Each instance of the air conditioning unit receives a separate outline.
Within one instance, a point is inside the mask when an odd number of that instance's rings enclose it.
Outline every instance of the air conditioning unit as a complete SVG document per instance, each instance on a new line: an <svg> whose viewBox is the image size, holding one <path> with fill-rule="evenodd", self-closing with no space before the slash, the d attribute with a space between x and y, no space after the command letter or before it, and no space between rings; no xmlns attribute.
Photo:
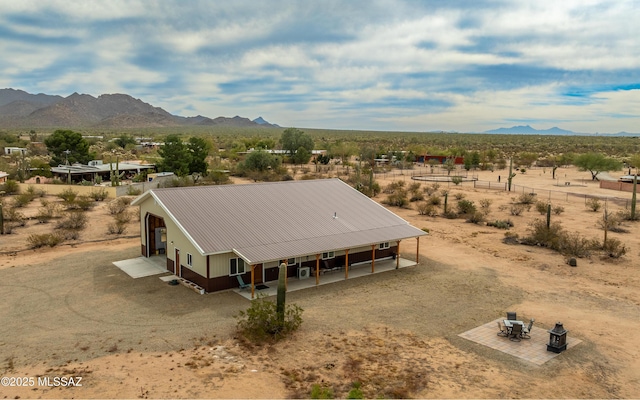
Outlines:
<svg viewBox="0 0 640 400"><path fill-rule="evenodd" d="M310 277L310 268L308 267L299 267L297 271L297 275L298 279L306 279Z"/></svg>

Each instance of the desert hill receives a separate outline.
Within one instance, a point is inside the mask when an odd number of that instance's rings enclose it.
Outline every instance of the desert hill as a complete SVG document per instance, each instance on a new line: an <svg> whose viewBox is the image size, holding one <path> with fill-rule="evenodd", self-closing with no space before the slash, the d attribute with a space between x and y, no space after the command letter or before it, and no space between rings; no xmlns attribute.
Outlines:
<svg viewBox="0 0 640 400"><path fill-rule="evenodd" d="M42 93L35 95L18 89L0 89L0 127L90 127L115 128L160 127L198 125L210 125L270 127L278 127L265 121L260 117L254 121L238 116L232 118L220 117L213 119L204 116L186 117L174 115L161 108L134 98L126 94L103 94L97 97L86 94L74 93L67 97L47 95Z"/></svg>

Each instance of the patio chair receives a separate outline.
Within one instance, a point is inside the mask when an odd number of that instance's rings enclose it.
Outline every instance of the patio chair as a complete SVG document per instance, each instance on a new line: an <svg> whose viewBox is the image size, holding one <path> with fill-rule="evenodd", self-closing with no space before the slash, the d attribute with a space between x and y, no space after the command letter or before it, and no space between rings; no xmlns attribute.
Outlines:
<svg viewBox="0 0 640 400"><path fill-rule="evenodd" d="M511 331L510 340L512 341L519 342L521 341L521 337L523 326L519 324L513 324Z"/></svg>
<svg viewBox="0 0 640 400"><path fill-rule="evenodd" d="M497 322L500 332L497 333L497 335L503 337L507 337L508 335L507 328L499 321L497 321Z"/></svg>
<svg viewBox="0 0 640 400"><path fill-rule="evenodd" d="M516 313L517 312L507 312L507 319L510 320L517 320Z"/></svg>
<svg viewBox="0 0 640 400"><path fill-rule="evenodd" d="M528 326L524 327L523 326L523 331L521 335L522 338L526 339L530 339L530 333L535 320L534 319L530 319Z"/></svg>
<svg viewBox="0 0 640 400"><path fill-rule="evenodd" d="M248 284L244 283L244 282L241 276L240 275L236 275L239 286L241 290L249 288L252 285Z"/></svg>

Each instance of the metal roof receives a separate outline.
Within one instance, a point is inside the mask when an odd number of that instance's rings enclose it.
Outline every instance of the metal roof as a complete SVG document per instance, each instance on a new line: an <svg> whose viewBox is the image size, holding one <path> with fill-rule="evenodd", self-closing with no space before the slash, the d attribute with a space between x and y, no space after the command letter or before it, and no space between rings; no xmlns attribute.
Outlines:
<svg viewBox="0 0 640 400"><path fill-rule="evenodd" d="M133 204L139 204L152 196L177 224L203 255L233 251L248 262L252 264L363 246L425 235L423 231L412 226L406 221L338 179L326 179L252 184L153 189L140 196Z"/></svg>

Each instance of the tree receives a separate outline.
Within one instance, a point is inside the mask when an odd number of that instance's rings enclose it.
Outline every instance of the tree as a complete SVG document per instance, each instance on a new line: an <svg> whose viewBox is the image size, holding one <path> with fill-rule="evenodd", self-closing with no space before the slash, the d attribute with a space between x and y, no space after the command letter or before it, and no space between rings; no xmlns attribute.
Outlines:
<svg viewBox="0 0 640 400"><path fill-rule="evenodd" d="M188 150L190 153L189 174L199 173L206 177L207 171L208 165L206 161L211 146L205 139L197 137L191 137L187 145Z"/></svg>
<svg viewBox="0 0 640 400"><path fill-rule="evenodd" d="M314 145L313 141L309 135L298 129L294 128L289 128L284 130L280 140L281 140L282 148L292 157L300 147L304 148L310 153L312 152Z"/></svg>
<svg viewBox="0 0 640 400"><path fill-rule="evenodd" d="M158 151L158 154L163 158L158 164L158 170L161 171L173 172L178 176L186 176L189 172L189 167L191 160L191 154L188 147L184 144L179 136L174 134L172 134L167 136L163 144Z"/></svg>
<svg viewBox="0 0 640 400"><path fill-rule="evenodd" d="M635 168L636 170L636 174L638 174L638 172L640 169L640 154L635 154L631 156L629 160L629 166Z"/></svg>
<svg viewBox="0 0 640 400"><path fill-rule="evenodd" d="M600 172L616 170L620 169L621 165L619 162L613 159L605 157L603 154L590 152L590 153L581 154L574 159L573 164L578 167L580 171L589 171L592 176L592 180L598 180L597 176Z"/></svg>
<svg viewBox="0 0 640 400"><path fill-rule="evenodd" d="M52 166L57 166L68 162L69 164L78 163L86 164L91 160L96 158L95 154L89 152L89 143L83 138L81 134L70 130L57 130L43 141L52 157L50 164Z"/></svg>
<svg viewBox="0 0 640 400"><path fill-rule="evenodd" d="M298 165L307 164L311 158L311 152L304 147L300 146L292 157L291 159L294 164L300 164Z"/></svg>
<svg viewBox="0 0 640 400"><path fill-rule="evenodd" d="M250 171L258 171L262 172L271 169L276 169L279 165L279 160L271 154L261 150L250 152L246 157L243 165L245 170Z"/></svg>
<svg viewBox="0 0 640 400"><path fill-rule="evenodd" d="M114 143L118 145L120 147L124 149L127 145L132 144L132 145L136 143L136 142L134 138L127 134L124 134L118 137L119 138L114 139Z"/></svg>

